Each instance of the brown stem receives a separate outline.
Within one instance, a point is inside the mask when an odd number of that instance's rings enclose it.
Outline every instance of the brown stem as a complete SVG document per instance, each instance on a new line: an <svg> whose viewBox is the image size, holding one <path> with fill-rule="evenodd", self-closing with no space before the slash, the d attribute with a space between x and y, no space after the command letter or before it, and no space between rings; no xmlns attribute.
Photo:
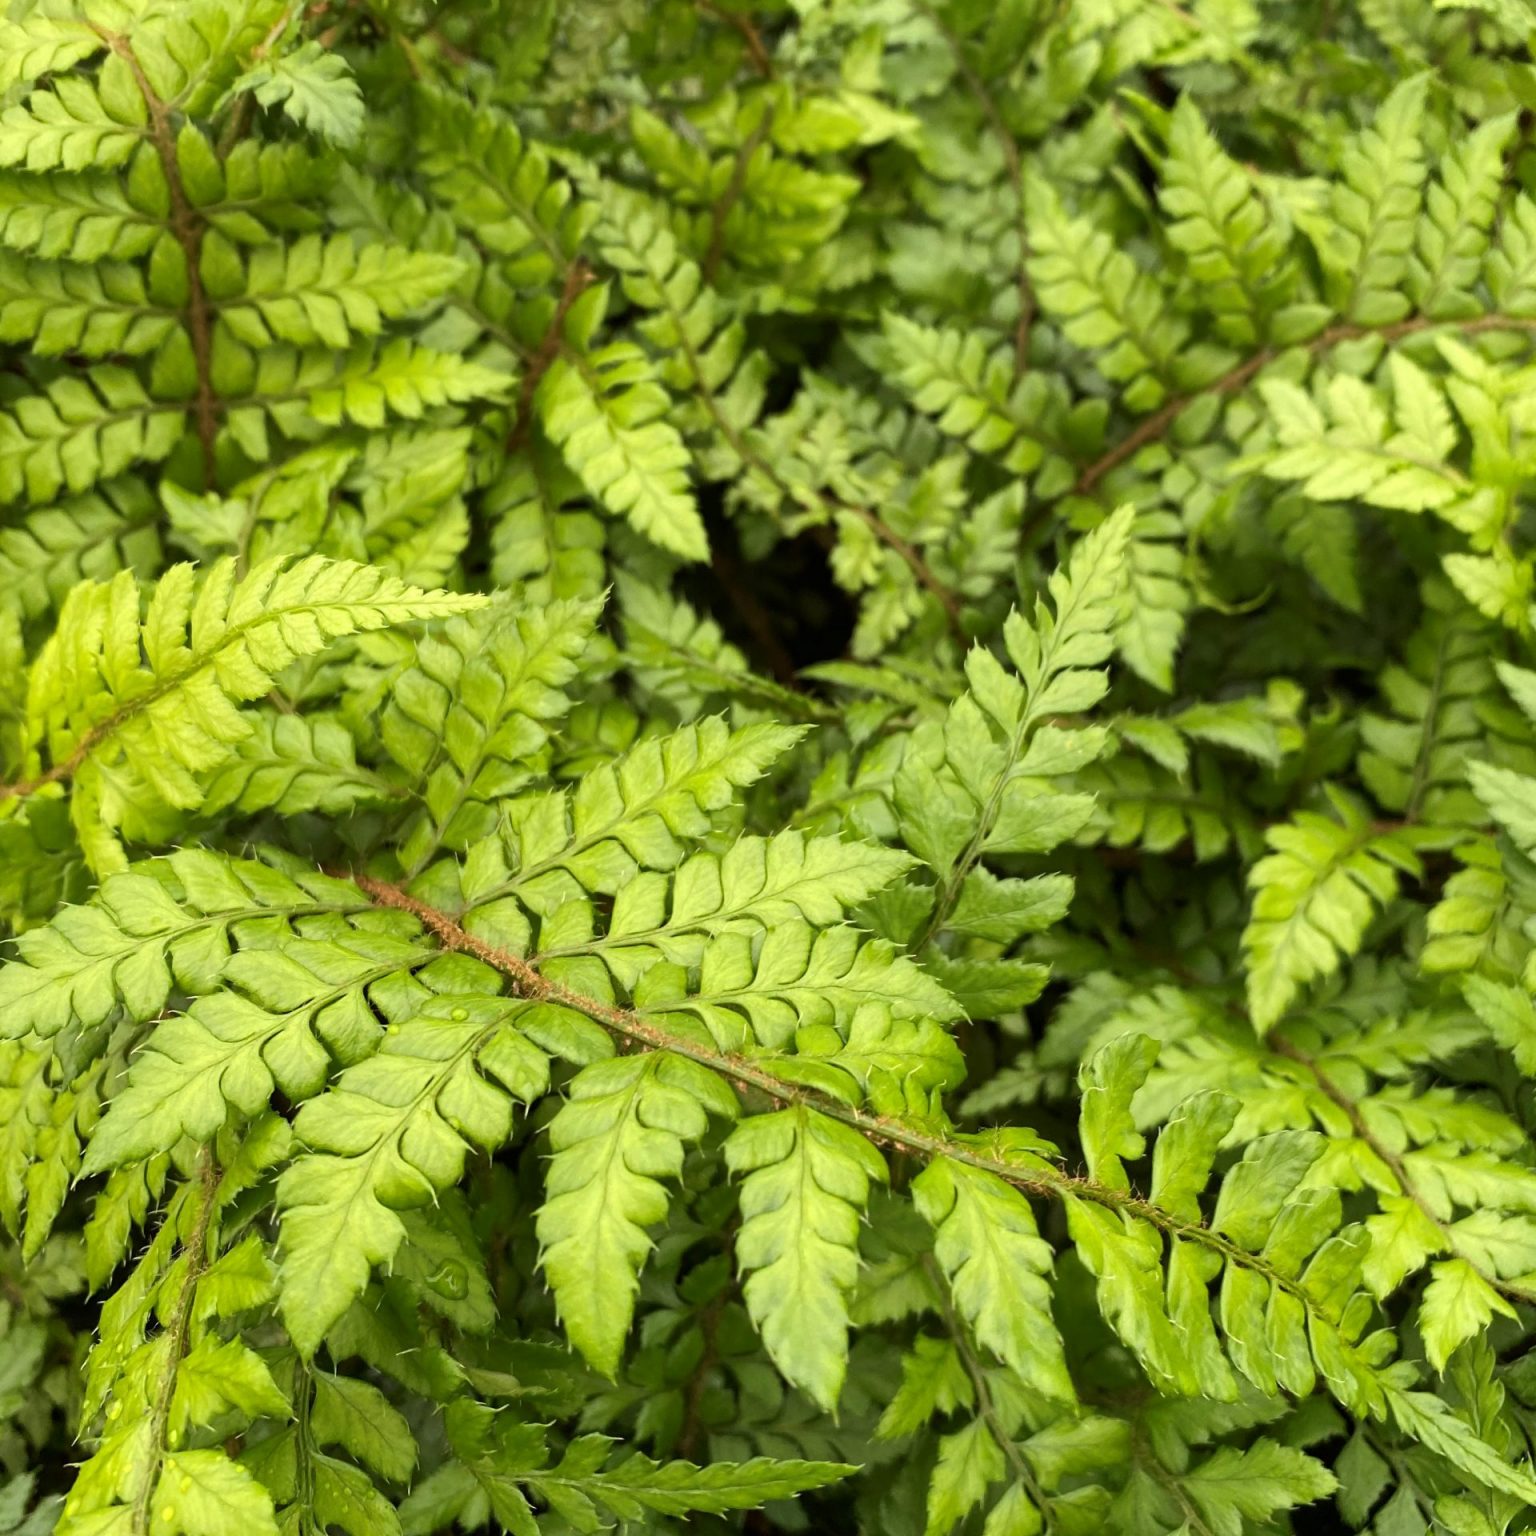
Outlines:
<svg viewBox="0 0 1536 1536"><path fill-rule="evenodd" d="M1263 368L1280 356L1283 349L1266 347L1207 386L1172 399L1099 458L1084 468L1073 489L1074 495L1089 495L1103 478L1149 443L1160 440L1189 405L1204 397L1232 395L1247 385ZM1464 335L1502 329L1536 330L1536 318L1515 317L1494 313L1463 320L1433 319L1424 315L1378 328L1345 322L1325 330L1306 345L1316 355L1344 342L1374 336L1389 344L1410 335L1441 327L1459 329Z"/></svg>
<svg viewBox="0 0 1536 1536"><path fill-rule="evenodd" d="M199 268L204 222L190 204L180 175L176 144L176 134L169 110L150 85L127 39L100 27L94 28L115 54L127 65L144 99L151 119L151 138L161 162L171 201L170 227L182 249L187 270L188 295L186 313L196 372L194 415L203 458L203 489L212 485L217 424L217 402L212 383L210 314Z"/></svg>
<svg viewBox="0 0 1536 1536"><path fill-rule="evenodd" d="M731 178L721 197L711 208L711 233L702 269L705 281L712 283L724 251L726 219L744 191L751 160L770 132L774 115L773 103L767 102L759 121L739 148Z"/></svg>
<svg viewBox="0 0 1536 1536"><path fill-rule="evenodd" d="M917 550L868 508L847 506L836 502L838 508L849 512L863 521L878 538L894 551L908 566L920 584L936 597L943 609L952 634L964 651L967 640L961 621L961 610L955 594L939 581Z"/></svg>
<svg viewBox="0 0 1536 1536"><path fill-rule="evenodd" d="M0 801L15 798L23 798L50 784L72 777L96 745L109 734L129 715L137 711L137 700L134 705L125 707L86 731L67 758L53 765L32 779L9 784L0 784Z"/></svg>
<svg viewBox="0 0 1536 1536"><path fill-rule="evenodd" d="M1112 1188L1041 1164L1025 1168L973 1146L921 1128L896 1117L871 1113L774 1074L746 1056L724 1053L661 1029L636 1012L585 995L546 977L529 961L466 931L457 920L386 881L355 873L339 872L379 906L410 913L447 949L471 955L507 976L518 997L564 1007L588 1017L634 1047L676 1053L779 1104L802 1104L859 1132L875 1145L912 1153L925 1160L942 1157L994 1174L1026 1194L1039 1198L1083 1200L1148 1223L1168 1236L1192 1241L1221 1255L1223 1260L1262 1274L1267 1281L1307 1303L1303 1287L1266 1262L1200 1222L1183 1220L1131 1191Z"/></svg>
<svg viewBox="0 0 1536 1536"><path fill-rule="evenodd" d="M77 748L68 760L53 766L41 774L31 779L0 785L0 801L28 796L49 784L60 781L73 773L88 751Z"/></svg>
<svg viewBox="0 0 1536 1536"><path fill-rule="evenodd" d="M1212 393L1223 395L1234 393L1243 387L1278 354L1267 350L1249 359L1202 392L1176 397L1141 423L1118 444L1084 469L1073 488L1074 495L1089 495L1101 479L1148 444L1161 438L1189 405L1203 394Z"/></svg>
<svg viewBox="0 0 1536 1536"><path fill-rule="evenodd" d="M741 35L754 66L765 79L774 79L775 71L771 58L761 36L748 16L730 10L709 0L696 0L699 9L732 27Z"/></svg>
<svg viewBox="0 0 1536 1536"><path fill-rule="evenodd" d="M563 286L554 313L537 349L529 361L519 389L515 416L506 440L506 451L511 454L523 445L530 430L533 397L543 377L561 351L563 328L571 307L579 296L591 283L594 275L584 261L577 260L567 269Z"/></svg>
<svg viewBox="0 0 1536 1536"><path fill-rule="evenodd" d="M205 1146L199 1158L199 1203L192 1232L182 1246L188 1262L172 1315L166 1329L170 1344L151 1406L148 1442L152 1458L134 1500L130 1520L132 1536L150 1536L153 1499L166 1452L166 1437L180 1363L187 1352L192 1307L198 1283L208 1268L207 1239L214 1210L219 1174L210 1146Z"/></svg>
<svg viewBox="0 0 1536 1536"><path fill-rule="evenodd" d="M948 1285L932 1255L926 1253L920 1261L937 1298L941 1318L972 1385L978 1413L1007 1461L1014 1479L1029 1490L1032 1500L1045 1521L1044 1529L1048 1531L1054 1527L1047 1498L1012 1434L1008 1433L994 1402L984 1369L974 1350L966 1325L956 1312L950 1297Z"/></svg>

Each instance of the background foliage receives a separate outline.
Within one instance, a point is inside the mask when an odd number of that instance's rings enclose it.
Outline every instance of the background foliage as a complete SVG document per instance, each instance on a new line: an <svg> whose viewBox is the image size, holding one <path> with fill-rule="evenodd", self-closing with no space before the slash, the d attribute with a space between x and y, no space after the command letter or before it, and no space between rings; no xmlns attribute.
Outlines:
<svg viewBox="0 0 1536 1536"><path fill-rule="evenodd" d="M0 49L0 1531L88 1536L834 1530L897 1536L1231 1536L1279 1530L1490 1536L1535 1529L1536 718L1530 482L1536 474L1536 12L1522 0L83 0L11 0Z"/></svg>

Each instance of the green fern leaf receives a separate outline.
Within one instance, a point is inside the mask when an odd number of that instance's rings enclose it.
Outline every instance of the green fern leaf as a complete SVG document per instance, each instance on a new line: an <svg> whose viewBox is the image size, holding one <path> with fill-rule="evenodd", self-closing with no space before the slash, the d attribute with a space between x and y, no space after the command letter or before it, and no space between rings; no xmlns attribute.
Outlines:
<svg viewBox="0 0 1536 1536"><path fill-rule="evenodd" d="M1269 213L1246 172L1225 153L1202 118L1193 96L1182 97L1169 120L1168 153L1163 162L1159 199L1174 221L1167 229L1167 239L1185 258L1191 278L1202 287L1202 299L1215 317L1218 333L1228 342L1249 347L1265 336L1278 301L1295 279L1287 258L1285 234Z"/></svg>
<svg viewBox="0 0 1536 1536"><path fill-rule="evenodd" d="M106 40L83 19L34 15L18 20L6 20L0 31L0 92L9 92L19 85L28 85L44 76L61 72L101 52L106 45Z"/></svg>
<svg viewBox="0 0 1536 1536"><path fill-rule="evenodd" d="M848 1295L856 1277L858 1225L871 1182L888 1178L883 1159L855 1132L802 1105L742 1121L726 1142L725 1156L733 1172L742 1177L740 1198L743 1223L737 1243L738 1263L748 1275L744 1290L749 1311L772 1357L786 1378L830 1412L836 1404L847 1368Z"/></svg>
<svg viewBox="0 0 1536 1536"><path fill-rule="evenodd" d="M671 399L651 377L651 367L640 351L628 343L612 343L593 354L556 358L539 385L537 401L543 426L587 489L615 514L629 518L641 535L686 561L706 559L709 544L689 486L687 470L691 460L684 443L666 419Z"/></svg>
<svg viewBox="0 0 1536 1536"><path fill-rule="evenodd" d="M1021 1194L990 1173L947 1158L932 1161L913 1183L914 1203L937 1232L936 1256L953 1289L957 1309L974 1330L979 1341L992 1350L1036 1391L1066 1402L1076 1400L1059 1338L1050 1315L1049 1250L1039 1239L1032 1212Z"/></svg>
<svg viewBox="0 0 1536 1536"><path fill-rule="evenodd" d="M283 1248L281 1312L295 1346L311 1357L327 1333L364 1289L374 1266L391 1262L406 1234L398 1211L458 1182L471 1144L493 1151L512 1133L511 1098L530 1103L547 1088L548 1058L515 1028L518 1003L489 996L450 996L434 1000L382 1042L377 1052L344 1071L331 1089L306 1103L295 1123L296 1134L309 1151L290 1166L279 1182Z"/></svg>
<svg viewBox="0 0 1536 1536"><path fill-rule="evenodd" d="M1371 127L1362 131L1348 148L1341 163L1342 179L1332 190L1333 223L1319 252L1328 274L1331 296L1344 317L1369 325L1388 324L1405 316L1409 301L1402 291L1419 216L1425 171L1421 138L1427 79L1421 76L1403 81L1382 103Z"/></svg>
<svg viewBox="0 0 1536 1536"><path fill-rule="evenodd" d="M714 1075L677 1055L654 1053L589 1065L572 1081L568 1099L549 1129L554 1153L546 1180L546 1200L539 1213L540 1262L552 1288L567 1336L596 1369L614 1375L631 1322L639 1271L651 1244L645 1230L665 1217L669 1201L662 1180L681 1174L684 1141L698 1141L707 1127L706 1111L729 1120L736 1115L736 1100Z"/></svg>
<svg viewBox="0 0 1536 1536"><path fill-rule="evenodd" d="M28 698L29 738L41 783L69 777L77 786L77 823L82 803L108 827L131 826L157 804L192 809L204 799L198 777L222 766L252 727L235 705L266 693L281 669L347 635L479 606L480 599L426 593L368 567L314 556L294 564L273 560L238 578L232 559L215 563L199 589L191 565L174 566L158 584L141 623L138 590L129 574L75 588L61 610L58 627L32 668ZM50 766L40 767L45 748Z"/></svg>
<svg viewBox="0 0 1536 1536"><path fill-rule="evenodd" d="M855 1469L845 1465L762 1458L738 1464L729 1463L695 1466L685 1461L658 1463L641 1454L630 1455L606 1470L587 1470L594 1460L607 1457L609 1442L585 1438L574 1441L559 1464L529 1478L530 1485L556 1505L562 1492L583 1494L622 1520L643 1520L647 1511L680 1518L693 1514L723 1514L736 1509L751 1509L832 1483Z"/></svg>
<svg viewBox="0 0 1536 1536"><path fill-rule="evenodd" d="M306 42L296 49L244 72L230 88L231 94L248 90L262 106L277 106L298 125L341 147L354 145L362 133L365 116L363 95L345 60L336 53L325 51L317 42Z"/></svg>
<svg viewBox="0 0 1536 1536"><path fill-rule="evenodd" d="M269 922L276 912L296 920L311 914L343 914L365 910L366 904L353 887L313 872L292 878L266 865L198 849L184 849L159 864L107 876L90 905L63 908L51 924L30 931L18 940L19 958L0 968L0 1012L6 1037L53 1036L75 1023L91 1028L106 1022L119 1007L133 1022L147 1022L163 1010L174 988L197 994L210 992L228 959L231 935L243 932L242 924Z"/></svg>
<svg viewBox="0 0 1536 1536"><path fill-rule="evenodd" d="M1362 805L1339 792L1330 792L1331 815L1302 811L1295 820L1266 834L1273 852L1249 871L1254 900L1252 915L1243 936L1248 972L1248 999L1255 1027L1262 1032L1270 1028L1307 984L1334 974L1344 959L1358 950L1373 916L1395 897L1399 872L1418 873L1418 859L1401 837L1374 829Z"/></svg>

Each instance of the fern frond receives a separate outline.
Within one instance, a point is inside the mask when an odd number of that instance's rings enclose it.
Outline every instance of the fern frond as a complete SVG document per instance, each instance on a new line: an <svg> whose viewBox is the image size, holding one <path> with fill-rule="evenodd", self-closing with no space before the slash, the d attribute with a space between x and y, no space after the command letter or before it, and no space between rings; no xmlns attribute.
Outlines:
<svg viewBox="0 0 1536 1536"><path fill-rule="evenodd" d="M1030 375L1015 385L1011 368L1000 355L989 355L981 337L924 327L898 314L883 316L885 334L896 364L896 381L917 410L934 417L939 430L977 452L997 459L1005 469L1018 474L1040 473L1042 494L1049 494L1070 472L1051 426L1061 417L1062 403L1046 381Z"/></svg>
<svg viewBox="0 0 1536 1536"><path fill-rule="evenodd" d="M339 817L361 806L390 798L398 791L386 780L357 762L355 739L340 721L323 715L260 714L254 719L252 734L235 745L233 757L208 778L201 808L206 816L232 810L245 815L270 810L283 817L311 811Z"/></svg>
<svg viewBox="0 0 1536 1536"><path fill-rule="evenodd" d="M227 286L217 305L217 317L241 343L259 348L280 340L300 346L319 344L340 349L349 346L355 337L377 335L387 321L418 311L447 292L461 276L462 266L452 258L375 243L357 248L351 239L340 234L322 242L318 236L304 235L287 245L259 245L248 254L242 279L238 266L221 276L221 286Z"/></svg>
<svg viewBox="0 0 1536 1536"><path fill-rule="evenodd" d="M1401 665L1390 665L1381 675L1381 687L1390 715L1366 714L1361 723L1360 775L1384 810L1431 827L1472 828L1482 820L1482 813L1466 785L1467 770L1526 759L1517 742L1508 740L1512 726L1497 729L1497 682L1490 658L1491 631L1473 615L1454 610L1432 614L1410 640Z"/></svg>
<svg viewBox="0 0 1536 1536"><path fill-rule="evenodd" d="M294 1128L305 1150L279 1182L283 1258L280 1309L294 1343L307 1358L364 1288L374 1267L390 1263L406 1234L398 1209L416 1205L458 1182L470 1147L495 1150L511 1136L513 1099L531 1103L548 1084L548 1058L517 1029L518 1003L492 996L449 993L412 1008L374 1053L345 1070L330 1089L304 1104Z"/></svg>
<svg viewBox="0 0 1536 1536"><path fill-rule="evenodd" d="M756 942L744 934L711 939L700 953L698 989L683 995L669 996L659 975L642 992L647 1009L657 1014L681 1010L698 1014L722 1048L730 1049L743 1034L743 1018L760 1045L773 1050L785 1046L793 1031L831 1024L839 1029L838 1047L863 1006L884 1007L896 1019L928 1017L945 1023L962 1011L941 982L880 941L865 943L853 928L836 927L817 932L807 923L787 919L774 924L766 937ZM623 952L608 958L622 976L626 971Z"/></svg>
<svg viewBox="0 0 1536 1536"><path fill-rule="evenodd" d="M1455 851L1463 866L1447 879L1440 899L1426 918L1427 939L1419 960L1423 971L1434 974L1480 971L1501 979L1517 975L1523 964L1523 926L1536 906L1536 888L1530 863L1511 851L1502 855L1491 843L1467 843Z"/></svg>
<svg viewBox="0 0 1536 1536"><path fill-rule="evenodd" d="M1255 1026L1262 1032L1275 1023L1306 985L1335 974L1344 959L1357 952L1372 918L1396 896L1400 873L1419 874L1419 862L1409 843L1394 832L1376 830L1360 803L1334 789L1329 796L1331 814L1301 811L1291 823L1269 829L1265 839L1274 851L1251 869L1248 881L1254 893L1253 913L1243 935L1249 1004Z"/></svg>
<svg viewBox="0 0 1536 1536"><path fill-rule="evenodd" d="M1171 311L1157 282L1088 220L1068 214L1054 190L1041 183L1029 188L1033 253L1028 267L1043 309L1058 318L1069 341L1096 349L1095 364L1106 379L1122 386L1126 406L1133 410L1153 410L1184 380L1177 362L1187 336L1184 324Z"/></svg>
<svg viewBox="0 0 1536 1536"><path fill-rule="evenodd" d="M157 219L134 206L115 177L103 174L39 176L0 172L0 245L49 260L67 260L86 263L107 259L128 260L144 255L155 243L160 232Z"/></svg>
<svg viewBox="0 0 1536 1536"><path fill-rule="evenodd" d="M313 1097L325 1084L333 1057L346 1064L373 1052L377 1032L369 1013L369 990L426 962L405 939L342 932L329 939L290 938L281 954L244 949L221 967L221 990L192 1002L186 1014L162 1021L136 1056L127 1081L93 1136L84 1169L92 1173L174 1150L183 1137L205 1143L228 1122L254 1118L278 1089L293 1104Z"/></svg>
<svg viewBox="0 0 1536 1536"><path fill-rule="evenodd" d="M178 317L174 310L151 301L142 273L127 262L96 267L27 260L0 253L0 340L12 343L26 342L39 357L74 352L93 360L114 354L136 356L156 350L176 328Z"/></svg>
<svg viewBox="0 0 1536 1536"><path fill-rule="evenodd" d="M711 479L735 474L756 456L743 440L762 410L767 359L748 348L744 327L704 281L699 267L681 251L674 236L651 206L627 190L603 187L603 219L596 231L604 256L621 275L625 297L651 314L637 327L659 359L661 383L681 400L679 415L685 436L706 437L713 444L704 464ZM696 393L698 405L687 403Z"/></svg>
<svg viewBox="0 0 1536 1536"><path fill-rule="evenodd" d="M576 196L569 181L555 173L547 148L525 137L506 114L476 110L452 97L423 93L426 112L423 172L433 185L436 196L462 230L495 257L504 279L519 291L540 290L563 278L596 217L596 209ZM556 298L550 294L546 314L552 314Z"/></svg>
<svg viewBox="0 0 1536 1536"><path fill-rule="evenodd" d="M38 394L21 397L0 413L0 501L51 502L62 488L79 493L136 465L162 461L170 455L184 435L185 409L179 402L155 400L135 375L118 365L102 363L83 376L57 379Z"/></svg>
<svg viewBox="0 0 1536 1536"><path fill-rule="evenodd" d="M245 922L258 929L276 913L295 920L310 914L346 914L363 910L366 903L353 888L312 871L293 876L254 860L238 860L206 850L185 849L139 869L107 875L90 905L64 907L50 924L30 930L16 941L19 958L0 969L0 1009L6 1038L50 1037L72 1025L97 1026L121 1009L132 1022L145 1023L164 1010L174 988L194 995L211 990Z"/></svg>
<svg viewBox="0 0 1536 1536"><path fill-rule="evenodd" d="M989 653L975 649L966 662L970 690L952 707L943 728L915 734L895 784L895 801L905 840L945 881L929 928L935 931L957 899L965 877L984 852L1047 851L1080 831L1093 811L1090 799L1049 789L1044 777L1084 767L1107 745L1100 733L1041 727L1043 718L1090 709L1107 690L1107 678L1097 667L1113 652L1113 632L1122 610L1131 514L1129 507L1113 515L1083 542L1067 569L1054 572L1049 583L1055 612L1041 598L1032 624L1015 612L1004 624L1005 645L1019 677L1010 676Z"/></svg>
<svg viewBox="0 0 1536 1536"><path fill-rule="evenodd" d="M525 613L508 604L492 605L472 618L456 619L418 643L414 666L398 675L380 725L381 741L391 756L412 777L424 805L424 821L403 841L402 862L417 869L441 847L466 848L494 831L497 805L525 782L555 724L571 705L563 690L577 675L577 660L590 642L598 608L593 603L557 602L539 612Z"/></svg>
<svg viewBox="0 0 1536 1536"><path fill-rule="evenodd" d="M856 1277L858 1226L871 1183L888 1178L884 1160L857 1133L802 1106L743 1120L724 1144L728 1165L741 1178L742 1227L738 1240L738 1262L748 1274L744 1292L749 1310L781 1372L826 1409L835 1406L846 1373L848 1313L847 1298Z"/></svg>
<svg viewBox="0 0 1536 1536"><path fill-rule="evenodd" d="M134 479L107 482L94 491L30 513L24 522L0 530L0 603L32 619L62 604L69 590L83 579L104 580L126 568L147 575L159 570L161 545L154 498Z"/></svg>
<svg viewBox="0 0 1536 1536"><path fill-rule="evenodd" d="M683 1518L692 1513L724 1514L827 1485L851 1471L846 1464L763 1458L698 1466L686 1461L657 1462L639 1453L610 1464L611 1440L589 1434L574 1439L557 1462L545 1443L543 1427L494 1413L488 1406L462 1399L451 1405L445 1420L456 1460L420 1483L401 1508L404 1530L426 1534L452 1519L470 1520L487 1497L511 1530L533 1525L530 1495L564 1516L596 1528L607 1515L625 1522L646 1520L652 1513Z"/></svg>
<svg viewBox="0 0 1536 1536"><path fill-rule="evenodd" d="M544 593L562 599L597 597L605 587L604 526L600 518L584 508L582 486L562 465L544 462L535 447L525 462L512 464L487 495L484 510L493 521L493 574L502 585L521 585L533 598Z"/></svg>
<svg viewBox="0 0 1536 1536"><path fill-rule="evenodd" d="M1160 201L1173 220L1166 231L1169 242L1184 256L1191 279L1200 286L1200 302L1213 313L1217 334L1228 343L1249 347L1267 337L1279 304L1295 286L1295 271L1288 257L1286 236L1243 169L1226 154L1202 117L1193 97L1182 97L1169 120L1168 152L1161 166Z"/></svg>
<svg viewBox="0 0 1536 1536"><path fill-rule="evenodd" d="M266 1536L277 1533L271 1497L251 1473L218 1449L184 1448L188 1434L206 1413L243 1426L267 1417L287 1418L291 1408L260 1356L238 1337L222 1343L213 1325L261 1303L271 1292L271 1274L258 1246L249 1242L220 1256L221 1213L235 1192L220 1180L207 1150L203 1151L199 1177L178 1187L164 1225L129 1277L104 1307L104 1332L87 1365L84 1416L87 1425L102 1415L104 1429L99 1447L82 1467L61 1511L61 1527L67 1531L128 1529L151 1512L171 1530L212 1530L225 1521ZM239 1284L226 1288L224 1280L243 1271Z"/></svg>
<svg viewBox="0 0 1536 1536"><path fill-rule="evenodd" d="M1437 386L1414 364L1395 354L1391 363L1398 422L1395 433L1377 394L1361 380L1345 375L1334 376L1326 385L1327 415L1297 386L1274 380L1260 387L1275 420L1282 448L1262 466L1271 478L1300 482L1302 494L1316 501L1356 499L1387 509L1414 511L1447 509L1474 491L1464 475L1449 461L1459 439L1450 411Z"/></svg>
<svg viewBox="0 0 1536 1536"><path fill-rule="evenodd" d="M0 115L0 167L24 167L30 172L64 171L75 172L94 167L113 168L122 165L144 140L147 116L142 98L126 79L127 67L114 55L104 71L101 93L81 77L65 77L31 92L24 103L7 107Z"/></svg>
<svg viewBox="0 0 1536 1536"><path fill-rule="evenodd" d="M698 964L706 939L798 924L825 929L837 924L916 862L898 850L828 837L809 837L792 830L764 838L749 835L737 838L721 856L703 850L691 855L677 869L670 883L658 874L639 874L619 891L606 934L610 945L654 946L676 963Z"/></svg>
<svg viewBox="0 0 1536 1536"><path fill-rule="evenodd" d="M1506 116L1486 121L1453 148L1441 163L1438 179L1426 190L1424 214L1416 228L1418 251L1410 260L1410 281L1418 311L1435 318L1466 318L1483 310L1476 288L1489 248L1496 207L1504 178L1504 159L1514 122Z"/></svg>
<svg viewBox="0 0 1536 1536"><path fill-rule="evenodd" d="M0 1531L68 1536L398 1536L712 1525L994 1536L1438 1528L1485 1536L1530 1523L1536 1295L1536 690L1531 488L1536 479L1536 204L1522 131L1535 0L1254 4L640 0L350 8L277 0L17 0L0 36Z"/></svg>
<svg viewBox="0 0 1536 1536"><path fill-rule="evenodd" d="M729 806L736 790L756 781L802 734L799 729L762 724L731 731L720 719L710 718L661 738L641 743L616 761L603 763L582 779L574 794L538 794L511 807L501 849L486 841L479 845L463 895L472 905L488 904L515 891L535 909L581 890L616 893L641 869L672 869L686 854L683 838L701 837L710 827L710 814Z"/></svg>
<svg viewBox="0 0 1536 1536"><path fill-rule="evenodd" d="M1067 1402L1076 1401L1060 1339L1050 1315L1049 1250L1039 1238L1032 1212L1020 1193L990 1173L953 1160L936 1159L913 1181L913 1201L937 1234L935 1255L953 1290L957 1311L975 1331L976 1337L1037 1390Z"/></svg>
<svg viewBox="0 0 1536 1536"><path fill-rule="evenodd" d="M480 599L423 592L369 568L316 556L293 564L273 560L240 577L232 560L218 562L198 588L192 565L174 566L157 586L141 622L139 592L130 574L75 587L61 610L58 627L32 667L28 696L29 745L37 778L10 791L15 796L67 778L88 794L91 811L107 829L129 825L159 805L193 809L204 797L199 777L221 766L252 728L236 705L266 693L283 667L346 636L417 619L479 607Z"/></svg>
<svg viewBox="0 0 1536 1536"><path fill-rule="evenodd" d="M543 1267L568 1337L594 1368L611 1377L616 1371L632 1318L639 1271L651 1244L646 1231L665 1216L669 1202L663 1179L675 1179L682 1171L684 1142L696 1142L707 1129L707 1114L731 1121L738 1111L734 1096L710 1073L682 1057L655 1053L590 1064L573 1078L566 1101L549 1127L553 1151L537 1226Z"/></svg>
<svg viewBox="0 0 1536 1536"><path fill-rule="evenodd" d="M684 560L703 560L708 552L705 530L689 487L687 469L692 459L675 429L665 420L671 400L642 352L630 343L611 343L590 354L571 352L554 360L539 385L537 403L543 427L589 492L617 515L628 517L643 536Z"/></svg>
<svg viewBox="0 0 1536 1536"><path fill-rule="evenodd" d="M5 60L0 69L0 91L9 92L19 85L29 85L47 75L63 71L101 52L106 46L105 40L85 20L35 15L14 21L7 20L0 29L0 56Z"/></svg>
<svg viewBox="0 0 1536 1536"><path fill-rule="evenodd" d="M1420 76L1403 81L1382 103L1370 128L1363 130L1347 147L1341 159L1341 180L1332 187L1332 222L1318 252L1327 273L1330 297L1346 319L1374 326L1403 319L1410 303L1402 288L1409 266L1421 204L1425 170L1422 136L1427 78Z"/></svg>
<svg viewBox="0 0 1536 1536"><path fill-rule="evenodd" d="M341 55L326 50L312 40L244 72L230 87L231 94L248 90L262 106L279 106L294 122L334 144L345 146L354 144L362 132L365 116L362 92Z"/></svg>

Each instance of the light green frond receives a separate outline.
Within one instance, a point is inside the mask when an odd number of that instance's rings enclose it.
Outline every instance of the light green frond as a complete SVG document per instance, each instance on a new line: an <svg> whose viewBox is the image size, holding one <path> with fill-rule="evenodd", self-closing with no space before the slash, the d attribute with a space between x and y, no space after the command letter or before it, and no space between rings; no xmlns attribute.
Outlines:
<svg viewBox="0 0 1536 1536"><path fill-rule="evenodd" d="M374 1053L341 1073L333 1086L303 1106L294 1129L305 1151L282 1176L277 1194L282 1216L282 1316L297 1347L309 1357L365 1287L375 1266L388 1266L406 1234L398 1211L419 1204L459 1181L470 1149L495 1150L510 1137L513 1100L530 1103L548 1087L548 1057L517 1028L520 1005L511 999L450 993L416 1005Z"/></svg>
<svg viewBox="0 0 1536 1536"><path fill-rule="evenodd" d="M1396 896L1400 873L1416 874L1419 866L1412 848L1400 835L1375 829L1361 803L1335 790L1330 795L1330 814L1301 811L1291 823L1269 829L1265 839L1273 851L1250 869L1253 911L1243 936L1249 1005L1255 1026L1262 1032L1274 1024L1307 985L1335 974L1343 960L1357 952L1374 917Z"/></svg>
<svg viewBox="0 0 1536 1536"><path fill-rule="evenodd" d="M662 1181L681 1174L685 1142L697 1142L708 1126L707 1114L731 1120L737 1111L734 1097L713 1075L684 1058L661 1052L589 1064L573 1079L566 1102L550 1125L551 1159L537 1225L543 1270L551 1286L566 1334L593 1366L606 1375L615 1374L629 1329L640 1270L652 1244L647 1232L665 1217L670 1199Z"/></svg>
<svg viewBox="0 0 1536 1536"><path fill-rule="evenodd" d="M157 585L140 619L140 594L130 574L75 587L61 609L58 626L31 669L27 704L28 740L40 785L62 779L74 781L76 820L96 816L107 829L140 827L160 806L195 809L205 797L200 777L222 767L253 729L238 705L266 693L283 667L349 635L478 607L478 598L421 591L369 567L313 556L296 563L272 560L239 577L231 559L213 565L199 587L192 565L174 566Z"/></svg>
<svg viewBox="0 0 1536 1536"><path fill-rule="evenodd" d="M871 1181L886 1181L885 1161L860 1135L808 1108L796 1107L743 1120L726 1142L725 1155L732 1172L741 1177L742 1227L737 1241L738 1264L747 1274L744 1292L750 1314L781 1373L829 1411L835 1407L847 1369L848 1296L858 1271L858 1229Z"/></svg>

